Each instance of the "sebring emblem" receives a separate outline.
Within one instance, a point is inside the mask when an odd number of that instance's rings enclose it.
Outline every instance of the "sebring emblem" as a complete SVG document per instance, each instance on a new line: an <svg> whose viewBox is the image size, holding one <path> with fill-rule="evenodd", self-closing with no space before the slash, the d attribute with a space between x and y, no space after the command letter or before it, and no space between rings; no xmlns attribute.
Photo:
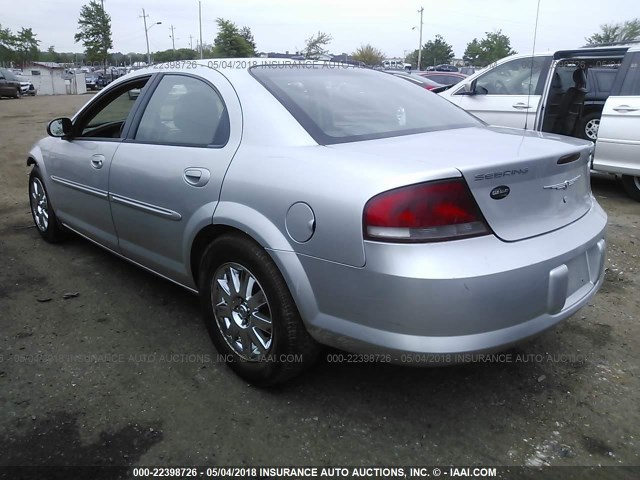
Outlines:
<svg viewBox="0 0 640 480"><path fill-rule="evenodd" d="M579 175L574 178L557 184L542 187L545 189L561 190L565 190L569 188L568 187L573 185L581 176L582 175Z"/></svg>
<svg viewBox="0 0 640 480"><path fill-rule="evenodd" d="M499 200L504 198L508 196L510 192L510 188L509 187L505 185L501 185L501 186L496 187L490 192L490 196L492 199Z"/></svg>

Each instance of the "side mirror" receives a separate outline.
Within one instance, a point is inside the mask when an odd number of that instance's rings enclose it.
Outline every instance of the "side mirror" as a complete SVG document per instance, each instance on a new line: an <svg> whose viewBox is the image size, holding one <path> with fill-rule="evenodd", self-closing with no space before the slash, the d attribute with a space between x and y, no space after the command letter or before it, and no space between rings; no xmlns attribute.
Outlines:
<svg viewBox="0 0 640 480"><path fill-rule="evenodd" d="M71 133L72 129L72 121L68 118L64 117L55 119L50 122L47 127L47 134L53 137L62 138L67 137Z"/></svg>
<svg viewBox="0 0 640 480"><path fill-rule="evenodd" d="M479 95L484 95L488 94L488 90L484 87L477 85L477 78L470 83L464 85L463 89L457 94L462 95L472 96Z"/></svg>

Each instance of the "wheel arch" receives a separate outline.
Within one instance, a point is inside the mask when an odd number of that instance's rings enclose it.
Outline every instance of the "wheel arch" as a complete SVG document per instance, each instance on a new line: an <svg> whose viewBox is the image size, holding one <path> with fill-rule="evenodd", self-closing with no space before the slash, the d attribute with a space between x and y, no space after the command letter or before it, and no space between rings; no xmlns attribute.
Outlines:
<svg viewBox="0 0 640 480"><path fill-rule="evenodd" d="M198 286L199 267L201 257L208 245L219 236L232 233L243 235L263 248L274 262L286 283L305 325L309 327L309 323L318 313L318 308L309 279L296 253L287 239L273 223L257 211L245 205L233 204L229 202L221 202L216 210L212 223L200 229L191 244L189 260L190 272L195 285Z"/></svg>

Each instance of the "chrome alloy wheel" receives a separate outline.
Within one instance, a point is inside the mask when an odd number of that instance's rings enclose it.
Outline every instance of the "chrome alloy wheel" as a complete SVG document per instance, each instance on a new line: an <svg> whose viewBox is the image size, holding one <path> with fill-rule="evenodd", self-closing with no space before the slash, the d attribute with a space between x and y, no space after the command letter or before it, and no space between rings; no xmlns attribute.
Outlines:
<svg viewBox="0 0 640 480"><path fill-rule="evenodd" d="M595 118L588 121L585 125L585 133L589 140L596 141L597 139L600 120L599 118Z"/></svg>
<svg viewBox="0 0 640 480"><path fill-rule="evenodd" d="M273 335L271 309L266 296L261 286L253 274L245 267L236 263L225 263L217 269L213 278L211 298L216 324L227 344L242 358L249 361L258 361L268 353L272 343Z"/></svg>
<svg viewBox="0 0 640 480"><path fill-rule="evenodd" d="M46 232L49 225L48 201L46 193L42 184L39 178L33 177L31 183L31 187L30 202L33 215L36 225L41 232Z"/></svg>

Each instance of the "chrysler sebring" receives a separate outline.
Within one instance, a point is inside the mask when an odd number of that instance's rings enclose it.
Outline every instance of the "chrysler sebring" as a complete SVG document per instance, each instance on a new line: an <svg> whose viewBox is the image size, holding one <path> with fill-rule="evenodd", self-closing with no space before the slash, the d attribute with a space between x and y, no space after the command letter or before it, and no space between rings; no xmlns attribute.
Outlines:
<svg viewBox="0 0 640 480"><path fill-rule="evenodd" d="M576 312L595 294L603 281L606 216L591 194L588 167L594 144L563 136L488 126L445 99L383 72L337 64L244 59L174 62L140 70L115 81L90 100L74 117L51 120L45 137L28 154L30 207L42 238L55 243L71 231L144 268L199 294L206 326L217 349L239 375L256 384L271 385L293 377L314 362L322 344L400 362L409 355L450 355L497 351L546 330Z"/></svg>

